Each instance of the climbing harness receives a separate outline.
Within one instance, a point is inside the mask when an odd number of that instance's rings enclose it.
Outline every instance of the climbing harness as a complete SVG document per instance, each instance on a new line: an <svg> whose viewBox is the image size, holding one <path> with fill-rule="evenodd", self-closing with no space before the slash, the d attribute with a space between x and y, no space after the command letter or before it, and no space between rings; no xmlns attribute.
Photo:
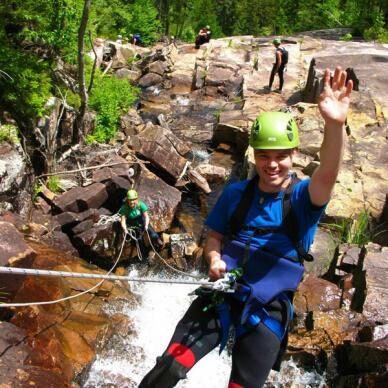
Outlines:
<svg viewBox="0 0 388 388"><path fill-rule="evenodd" d="M216 308L221 328L220 353L226 345L232 323L235 328L235 337L239 336L261 323L270 330L282 341L287 331L288 322L292 319L292 305L288 294L294 292L302 279L304 271L303 261L312 261L312 256L307 253L298 235L297 219L291 206L291 196L293 188L300 181L294 173L291 177L291 182L283 194L282 201L283 218L280 227L251 228L244 223L254 198L255 190L259 182L259 177L257 176L249 181L236 208L232 214L228 230L228 237L222 251L222 259L226 264L227 270L232 271L237 269L243 272L235 286L236 292L232 295L232 299L242 303L242 309L238 322L232 322L230 299L221 297L216 293L212 297L210 306ZM265 249L265 247L257 248L251 246L251 242L255 236L265 235L272 233L284 233L289 237L297 253L297 257L280 257ZM264 307L274 300L286 302L289 315L286 324L272 317ZM236 237L241 230L248 230L252 232L246 242L237 241Z"/></svg>

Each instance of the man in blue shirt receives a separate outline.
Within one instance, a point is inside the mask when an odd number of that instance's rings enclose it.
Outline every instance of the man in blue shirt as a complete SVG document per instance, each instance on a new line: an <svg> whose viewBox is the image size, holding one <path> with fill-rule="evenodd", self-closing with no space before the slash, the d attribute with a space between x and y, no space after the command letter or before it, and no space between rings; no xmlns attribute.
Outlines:
<svg viewBox="0 0 388 388"><path fill-rule="evenodd" d="M324 87L320 97L319 110L325 122L324 138L320 151L320 165L310 179L294 183L291 173L292 159L299 142L298 129L292 116L279 112L266 112L259 116L252 126L250 143L254 150L256 169L259 178L254 181L252 202L248 204L243 226L231 235L230 226L249 182L245 181L229 185L224 191L206 221L209 230L204 255L209 265L209 277L213 280L222 279L227 272L238 270L244 272L237 282L236 293L223 295L221 299L202 295L195 299L178 325L167 348L154 367L141 382L140 387L173 387L203 357L220 344L224 346L231 323L235 326L236 336L232 351L232 369L228 388L254 388L263 386L271 369L278 367L279 359L286 344L288 324L292 318L292 294L296 289L303 275L303 260L312 242L319 219L332 194L342 159L344 139L344 123L346 119L352 87L351 80L346 85L346 72L337 67L330 85L330 70L325 70ZM283 198L289 192L290 204L293 215L295 241L283 226Z"/></svg>

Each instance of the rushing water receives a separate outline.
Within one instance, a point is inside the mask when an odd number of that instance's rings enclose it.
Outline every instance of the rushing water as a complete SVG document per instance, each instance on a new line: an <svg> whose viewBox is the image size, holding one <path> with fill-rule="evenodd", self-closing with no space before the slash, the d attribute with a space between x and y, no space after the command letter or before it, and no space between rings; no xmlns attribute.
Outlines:
<svg viewBox="0 0 388 388"><path fill-rule="evenodd" d="M114 352L109 352L108 357L98 357L92 367L87 381L83 386L88 388L106 386L110 384L124 387L119 381L123 381L123 377L133 381L132 385L126 385L130 387L136 387L148 370L152 368L156 359L164 350L168 343L176 324L183 314L194 297L187 295L194 290L196 286L146 283L133 285L132 290L141 296L141 306L133 311L123 311L134 320L136 336L131 336L131 343L127 342L123 347L132 350L119 355ZM198 363L196 367L188 373L188 379L179 383L177 387L193 388L204 387L211 388L226 387L230 368L230 361L225 351L220 357L217 349ZM138 271L134 270L129 275L136 276ZM133 350L138 353L136 358Z"/></svg>
<svg viewBox="0 0 388 388"><path fill-rule="evenodd" d="M83 388L105 387L136 388L149 369L153 367L155 360L165 349L177 323L184 313L193 297L188 295L196 286L182 285L145 283L131 285L133 292L140 296L141 302L139 307L132 311L125 308L120 312L128 315L133 321L137 335L131 335L126 338L116 339L114 347L97 358L91 368L87 381L83 384ZM216 349L199 362L188 374L188 379L180 382L176 387L185 388L227 388L231 362L226 350L220 357ZM296 388L308 387L315 388L321 388L326 387L324 377L313 371L308 372L299 367L292 360L283 363L281 373L272 372L265 387L272 387L281 388L285 387ZM132 270L130 276L139 276L138 270Z"/></svg>

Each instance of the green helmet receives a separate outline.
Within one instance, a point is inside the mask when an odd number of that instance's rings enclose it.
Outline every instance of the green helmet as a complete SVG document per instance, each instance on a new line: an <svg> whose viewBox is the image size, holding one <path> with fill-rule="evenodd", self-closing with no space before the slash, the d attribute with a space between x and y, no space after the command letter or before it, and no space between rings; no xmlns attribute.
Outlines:
<svg viewBox="0 0 388 388"><path fill-rule="evenodd" d="M289 114L281 112L266 112L258 116L252 125L250 137L250 145L255 149L291 149L297 147L299 144L299 139L298 128L296 122Z"/></svg>
<svg viewBox="0 0 388 388"><path fill-rule="evenodd" d="M138 198L138 194L136 190L135 190L132 189L127 192L127 199L132 200L136 199Z"/></svg>
<svg viewBox="0 0 388 388"><path fill-rule="evenodd" d="M280 38L276 38L272 40L272 43L275 45L280 45L281 43L281 39Z"/></svg>

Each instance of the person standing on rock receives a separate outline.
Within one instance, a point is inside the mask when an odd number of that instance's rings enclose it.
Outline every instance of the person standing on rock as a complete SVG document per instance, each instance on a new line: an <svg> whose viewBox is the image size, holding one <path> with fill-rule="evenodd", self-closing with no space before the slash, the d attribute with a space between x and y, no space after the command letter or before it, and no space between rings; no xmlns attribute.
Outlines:
<svg viewBox="0 0 388 388"><path fill-rule="evenodd" d="M146 249L144 243L143 234L144 232L148 233L150 239L152 244L156 249L160 249L163 245L163 243L159 236L155 231L150 224L150 218L148 212L148 206L138 198L138 192L132 189L127 192L126 200L120 208L118 212L121 217L121 225L124 231L139 239L140 248L142 256L146 254ZM131 229L130 233L128 229Z"/></svg>
<svg viewBox="0 0 388 388"><path fill-rule="evenodd" d="M278 74L279 80L279 88L274 91L281 93L284 83L284 73L286 66L288 62L288 51L284 47L280 47L282 41L278 38L275 38L272 42L276 48L275 55L275 62L273 65L269 80L269 84L267 90L271 91L274 80L276 74Z"/></svg>
<svg viewBox="0 0 388 388"><path fill-rule="evenodd" d="M227 275L234 288L235 293L225 293L200 289L196 292L198 296L178 323L168 346L151 371L144 377L139 387L169 388L176 385L198 361L219 345L223 348L227 341L231 324L235 329L235 337L232 349L232 368L228 388L255 388L263 386L271 370L279 368L282 355L286 348L289 323L292 319L292 298L302 278L304 270L303 261L313 259L308 253L320 218L331 196L342 160L344 144L344 125L349 106L352 87L351 80L345 85L346 73L339 66L334 72L332 84L330 84L330 70L325 70L324 85L318 106L325 123L323 140L320 150L320 164L311 177L305 180L298 180L290 173L293 157L299 144L298 128L294 119L288 114L281 112L266 112L257 117L251 129L250 144L254 149L257 176L251 180L236 182L226 187L206 220L209 229L204 250L204 255L209 265L209 278L218 282Z"/></svg>
<svg viewBox="0 0 388 388"><path fill-rule="evenodd" d="M195 42L195 48L198 49L199 49L202 44L207 43L210 41L211 35L210 27L208 24L207 26L200 29L197 35Z"/></svg>

